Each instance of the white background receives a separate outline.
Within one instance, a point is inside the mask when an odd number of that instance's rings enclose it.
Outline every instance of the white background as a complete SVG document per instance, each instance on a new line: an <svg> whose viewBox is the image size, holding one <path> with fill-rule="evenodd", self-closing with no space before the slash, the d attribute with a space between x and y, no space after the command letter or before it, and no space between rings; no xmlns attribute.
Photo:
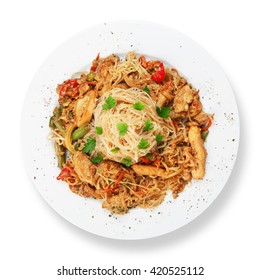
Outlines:
<svg viewBox="0 0 260 280"><path fill-rule="evenodd" d="M1 184L0 206L1 224L0 253L2 258L0 273L1 279L85 279L80 277L68 277L56 276L56 270L63 265L69 267L81 266L86 267L109 266L149 268L153 266L205 266L205 275L195 279L259 279L259 261L260 241L259 219L260 209L259 158L259 123L258 119L260 98L259 85L260 46L259 33L260 20L258 2L253 0L243 1L170 1L164 0L134 1L100 1L32 1L1 1L0 8L1 50L0 54L1 88ZM34 74L44 60L55 48L72 35L94 24L117 19L142 19L165 24L191 37L207 50L223 68L234 90L239 107L241 123L241 136L239 153L233 173L222 193L209 209L198 218L185 227L163 237L142 241L117 241L94 236L75 227L56 214L42 199L31 183L26 173L21 156L20 133L20 121L22 105L27 89ZM159 279L147 275L137 279ZM112 279L112 277L95 277L92 279ZM182 277L178 279L190 279L193 277ZM121 276L113 279L123 279Z"/></svg>

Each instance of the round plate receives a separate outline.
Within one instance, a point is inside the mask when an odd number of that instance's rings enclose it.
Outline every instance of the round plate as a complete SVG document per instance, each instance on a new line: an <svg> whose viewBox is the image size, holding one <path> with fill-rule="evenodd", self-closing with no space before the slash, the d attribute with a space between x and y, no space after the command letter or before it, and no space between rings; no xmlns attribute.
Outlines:
<svg viewBox="0 0 260 280"><path fill-rule="evenodd" d="M215 199L219 195L232 171L237 154L239 139L239 120L236 102L230 85L222 70L209 54L192 40L180 33L170 28L152 23L137 21L115 21L91 27L73 37L60 46L50 55L37 72L29 88L23 109L22 124L22 145L25 155L26 167L35 186L47 203L62 216L73 224L89 232L102 236L118 239L145 239L168 233L181 227L193 220L205 210ZM66 183L55 180L59 172L52 142L48 140L49 129L48 125L49 119L57 102L56 85L69 78L71 74L81 70L87 70L99 51L103 58L112 53L124 55L131 50L149 57L155 57L176 68L195 88L199 89L204 111L216 115L205 145L208 153L206 168L206 174L203 180L197 181L193 180L175 200L169 192L162 204L154 209L144 209L139 207L132 209L125 215L112 215L106 209L102 209L101 201L90 198L83 198L71 192Z"/></svg>

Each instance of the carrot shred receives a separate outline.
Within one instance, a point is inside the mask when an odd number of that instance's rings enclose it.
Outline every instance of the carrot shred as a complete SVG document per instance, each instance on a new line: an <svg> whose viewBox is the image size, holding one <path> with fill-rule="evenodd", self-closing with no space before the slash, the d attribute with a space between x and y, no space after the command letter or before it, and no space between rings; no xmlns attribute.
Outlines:
<svg viewBox="0 0 260 280"><path fill-rule="evenodd" d="M94 70L95 72L98 64L98 62L100 58L100 51L97 56L93 62L91 67L90 70L94 72Z"/></svg>
<svg viewBox="0 0 260 280"><path fill-rule="evenodd" d="M160 159L156 159L153 163L154 166L159 167L160 165Z"/></svg>
<svg viewBox="0 0 260 280"><path fill-rule="evenodd" d="M122 171L119 175L115 183L114 184L114 190L116 188L125 175L126 172L124 171Z"/></svg>
<svg viewBox="0 0 260 280"><path fill-rule="evenodd" d="M98 61L100 58L100 52L99 52L95 60Z"/></svg>
<svg viewBox="0 0 260 280"><path fill-rule="evenodd" d="M139 190L134 193L136 193L142 197L146 194L146 192L142 190Z"/></svg>
<svg viewBox="0 0 260 280"><path fill-rule="evenodd" d="M175 128L178 129L178 122L174 120L172 122Z"/></svg>
<svg viewBox="0 0 260 280"><path fill-rule="evenodd" d="M140 56L139 58L139 62L140 62L142 67L147 68L148 64L145 57L144 56Z"/></svg>
<svg viewBox="0 0 260 280"><path fill-rule="evenodd" d="M145 164L150 164L151 162L148 158L144 157L141 157L140 160Z"/></svg>

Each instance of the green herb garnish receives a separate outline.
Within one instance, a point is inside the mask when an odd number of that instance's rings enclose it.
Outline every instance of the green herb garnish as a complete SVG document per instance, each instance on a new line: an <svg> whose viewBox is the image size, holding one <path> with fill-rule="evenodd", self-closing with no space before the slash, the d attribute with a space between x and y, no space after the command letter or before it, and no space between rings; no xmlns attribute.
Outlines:
<svg viewBox="0 0 260 280"><path fill-rule="evenodd" d="M128 158L124 158L122 162L122 163L128 167L130 167L132 163L132 160Z"/></svg>
<svg viewBox="0 0 260 280"><path fill-rule="evenodd" d="M82 148L82 152L89 153L91 153L95 148L96 144L96 140L92 138L89 138L86 143L83 149Z"/></svg>
<svg viewBox="0 0 260 280"><path fill-rule="evenodd" d="M145 107L145 105L141 102L140 101L138 102L134 104L133 103L133 108L137 110L143 110Z"/></svg>
<svg viewBox="0 0 260 280"><path fill-rule="evenodd" d="M142 138L139 143L138 145L138 149L147 149L150 145L147 140L146 140Z"/></svg>
<svg viewBox="0 0 260 280"><path fill-rule="evenodd" d="M96 132L99 136L100 135L104 132L103 131L102 127L97 126L96 128Z"/></svg>
<svg viewBox="0 0 260 280"><path fill-rule="evenodd" d="M106 110L116 107L116 103L115 99L111 96L110 96L106 98L105 101L105 102L102 106L103 109Z"/></svg>
<svg viewBox="0 0 260 280"><path fill-rule="evenodd" d="M146 120L145 125L143 129L143 131L152 131L154 128L153 124L150 120Z"/></svg>
<svg viewBox="0 0 260 280"><path fill-rule="evenodd" d="M117 124L117 128L119 132L120 137L121 136L124 136L126 134L128 127L129 126L125 123L117 123L116 126Z"/></svg>
<svg viewBox="0 0 260 280"><path fill-rule="evenodd" d="M110 150L112 153L116 153L120 150L118 149L120 148L116 147Z"/></svg>
<svg viewBox="0 0 260 280"><path fill-rule="evenodd" d="M157 142L161 142L163 138L164 137L160 134L156 135L156 140Z"/></svg>
<svg viewBox="0 0 260 280"><path fill-rule="evenodd" d="M98 152L96 157L92 158L91 161L93 163L99 163L104 160L103 159L103 158L100 152Z"/></svg>
<svg viewBox="0 0 260 280"><path fill-rule="evenodd" d="M156 109L157 114L162 118L168 118L170 114L171 110L169 107L163 107L161 108L157 106Z"/></svg>
<svg viewBox="0 0 260 280"><path fill-rule="evenodd" d="M148 87L146 85L143 89L143 91L147 93L149 95L150 95L150 91Z"/></svg>

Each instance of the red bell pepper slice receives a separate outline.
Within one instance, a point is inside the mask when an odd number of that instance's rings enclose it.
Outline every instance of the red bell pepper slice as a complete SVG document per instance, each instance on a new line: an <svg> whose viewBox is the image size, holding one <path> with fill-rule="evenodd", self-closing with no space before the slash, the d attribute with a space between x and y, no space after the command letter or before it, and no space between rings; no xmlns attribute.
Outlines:
<svg viewBox="0 0 260 280"><path fill-rule="evenodd" d="M65 96L68 89L70 88L74 88L78 86L78 82L77 79L71 79L66 81L62 84L62 85L59 93L60 97L64 97Z"/></svg>
<svg viewBox="0 0 260 280"><path fill-rule="evenodd" d="M70 177L70 170L69 169L65 167L65 168L62 169L60 173L57 177L57 180L63 180L68 177Z"/></svg>
<svg viewBox="0 0 260 280"><path fill-rule="evenodd" d="M157 83L161 82L163 81L165 77L165 73L164 66L162 62L160 62L158 68L158 70L154 72L151 76L151 79Z"/></svg>

